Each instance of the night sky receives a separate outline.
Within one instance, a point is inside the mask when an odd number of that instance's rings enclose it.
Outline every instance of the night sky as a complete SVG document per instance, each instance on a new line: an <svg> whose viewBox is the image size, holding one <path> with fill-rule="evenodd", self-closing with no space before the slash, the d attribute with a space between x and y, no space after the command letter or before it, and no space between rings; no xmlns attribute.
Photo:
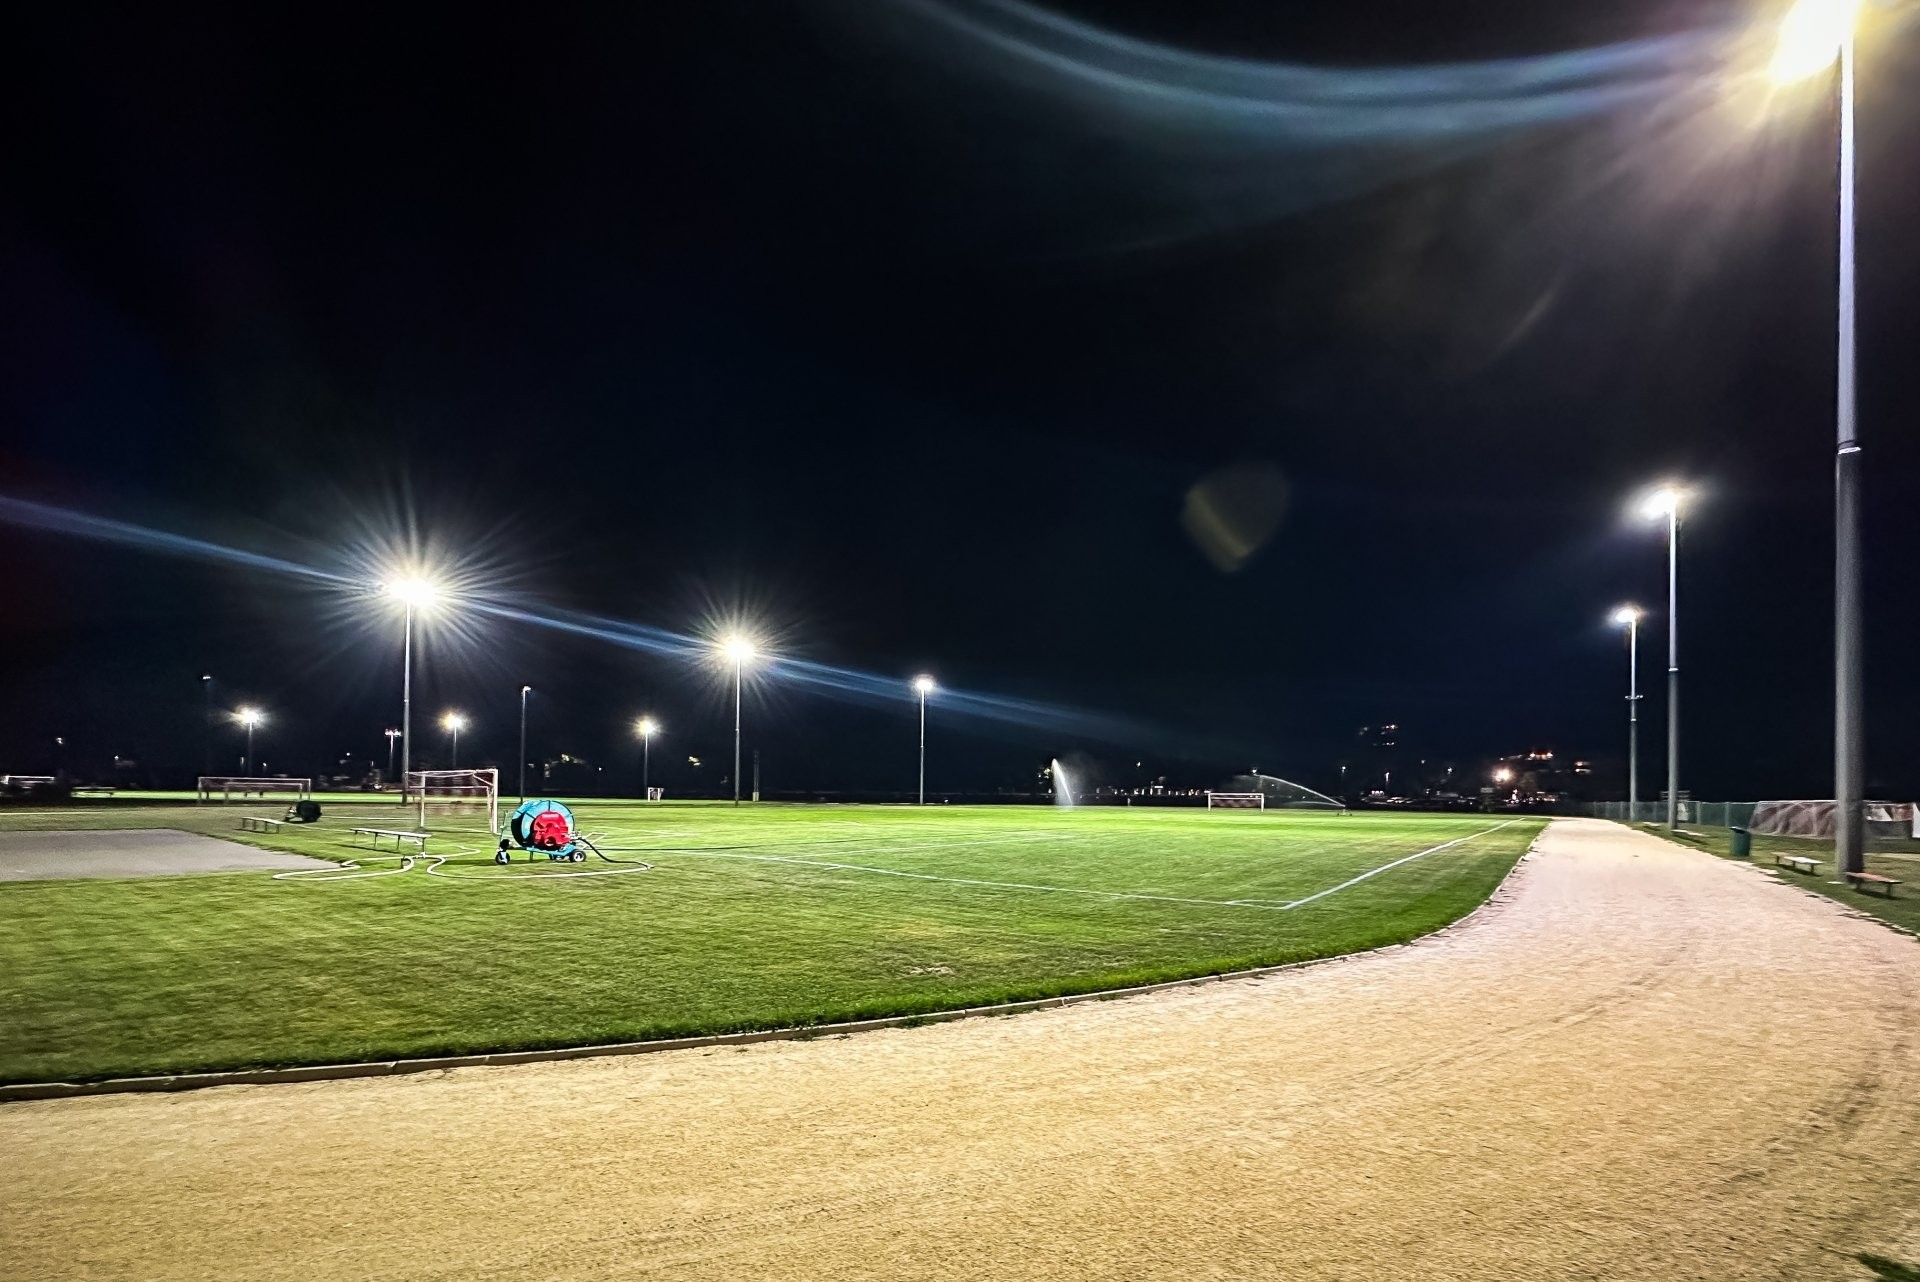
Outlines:
<svg viewBox="0 0 1920 1282"><path fill-rule="evenodd" d="M1670 476L1700 488L1682 543L1683 787L1727 799L1832 795L1833 117L1816 90L1755 131L1689 102L1509 131L1454 154L1404 147L1307 163L1283 149L1258 167L1199 127L1177 138L1015 74L908 0L632 6L624 13L260 9L224 20L36 5L10 34L9 159L0 190L0 492L340 570L352 548L417 531L511 597L684 632L739 613L794 656L1125 717L1138 735L933 717L932 788L1021 785L1053 754L1077 754L1113 783L1159 773L1206 787L1249 765L1330 788L1360 726L1395 720L1412 752L1470 770L1536 746L1612 763L1624 755L1624 641L1606 617L1623 600L1664 607L1663 540L1624 514L1635 491ZM382 760L400 696L396 621L277 576L0 526L0 773L49 771L56 734L80 774L124 753L170 781L202 768L201 673L223 708L253 701L273 716L260 750L270 769L312 773L345 751ZM1920 797L1920 521L1920 166L1920 32L1910 23L1862 44L1861 427L1867 454L1869 796ZM519 685L533 684L533 755L577 754L634 784L633 716L659 715L656 783L717 791L730 741L730 700L711 670L535 628L471 619L427 637L416 705L418 756L442 754L441 708L474 718L461 755L511 768ZM1075 3L1056 11L1190 53L1357 68L1526 56L1751 22L1759 10L1703 5ZM767 788L910 789L914 713L766 682L748 693L747 746L764 750ZM1664 620L1653 619L1642 650L1648 795L1659 787ZM1244 517L1256 546L1237 562L1195 530L1194 490ZM220 729L214 764L235 766L239 734Z"/></svg>

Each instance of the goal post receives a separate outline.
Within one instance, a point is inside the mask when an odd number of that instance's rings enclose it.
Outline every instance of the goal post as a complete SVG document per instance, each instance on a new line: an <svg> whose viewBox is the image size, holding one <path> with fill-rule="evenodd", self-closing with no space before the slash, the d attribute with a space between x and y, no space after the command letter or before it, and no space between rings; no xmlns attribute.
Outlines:
<svg viewBox="0 0 1920 1282"><path fill-rule="evenodd" d="M430 818L471 818L484 821L487 831L497 835L500 830L498 807L498 770L489 769L409 771L405 778L406 787L416 806L419 828L427 832Z"/></svg>
<svg viewBox="0 0 1920 1282"><path fill-rule="evenodd" d="M263 798L270 794L287 794L298 800L309 799L312 789L312 778L288 777L203 776L198 778L197 796L200 802L241 800Z"/></svg>
<svg viewBox="0 0 1920 1282"><path fill-rule="evenodd" d="M1222 792L1208 791L1207 796L1207 809L1222 809L1235 808L1264 810L1266 806L1266 798L1263 792Z"/></svg>

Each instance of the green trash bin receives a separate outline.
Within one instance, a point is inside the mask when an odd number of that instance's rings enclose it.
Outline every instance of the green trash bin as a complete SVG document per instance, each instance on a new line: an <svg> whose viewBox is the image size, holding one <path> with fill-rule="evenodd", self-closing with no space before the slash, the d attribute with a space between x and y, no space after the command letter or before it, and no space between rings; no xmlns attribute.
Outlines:
<svg viewBox="0 0 1920 1282"><path fill-rule="evenodd" d="M1745 827L1731 826L1730 831L1731 835L1730 852L1731 856L1739 858L1748 858L1751 854L1751 831Z"/></svg>

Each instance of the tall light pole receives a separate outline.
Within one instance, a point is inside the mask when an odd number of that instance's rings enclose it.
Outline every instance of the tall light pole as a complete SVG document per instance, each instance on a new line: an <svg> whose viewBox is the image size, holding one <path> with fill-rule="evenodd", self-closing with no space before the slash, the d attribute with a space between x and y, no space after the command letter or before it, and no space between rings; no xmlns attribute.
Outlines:
<svg viewBox="0 0 1920 1282"><path fill-rule="evenodd" d="M743 665L755 656L755 649L750 640L735 632L724 641L723 654L733 665L735 701L733 790L735 806L740 803L741 783L741 733L742 673Z"/></svg>
<svg viewBox="0 0 1920 1282"><path fill-rule="evenodd" d="M1637 707L1641 697L1637 685L1637 644L1638 626L1643 614L1638 608L1630 605L1620 607L1613 615L1614 623L1627 627L1629 646L1629 701L1628 823L1635 822L1639 800L1638 777L1638 728Z"/></svg>
<svg viewBox="0 0 1920 1282"><path fill-rule="evenodd" d="M251 707L241 707L235 714L235 719L246 728L246 762L243 769L250 774L254 768L253 762L254 736L255 727L264 719L262 713Z"/></svg>
<svg viewBox="0 0 1920 1282"><path fill-rule="evenodd" d="M919 699L920 724L919 729L919 773L918 804L925 805L926 723L927 699L937 686L934 680L930 675L923 674L915 678L913 685Z"/></svg>
<svg viewBox="0 0 1920 1282"><path fill-rule="evenodd" d="M403 711L401 731L401 771L403 804L410 799L409 781L411 760L411 683L414 623L416 610L428 607L437 599L438 592L433 584L422 578L414 577L388 582L384 590L389 597L402 603L405 609L403 673Z"/></svg>
<svg viewBox="0 0 1920 1282"><path fill-rule="evenodd" d="M637 721L635 727L636 733L643 739L643 781L642 800L651 800L650 785L650 745L652 736L659 731L659 723L652 716L644 716Z"/></svg>
<svg viewBox="0 0 1920 1282"><path fill-rule="evenodd" d="M527 721L528 699L532 686L523 684L520 691L520 724L518 780L519 798L523 803L526 799L525 776L527 757Z"/></svg>
<svg viewBox="0 0 1920 1282"><path fill-rule="evenodd" d="M1838 279L1835 510L1835 866L1841 872L1864 871L1863 793L1865 748L1860 523L1861 449L1856 432L1856 249L1855 36L1860 0L1800 0L1782 21L1772 73L1778 83L1796 82L1825 74L1837 66L1835 82L1839 111L1838 170Z"/></svg>
<svg viewBox="0 0 1920 1282"><path fill-rule="evenodd" d="M443 716L442 725L450 734L451 741L449 769L457 769L459 735L467 724L467 719L459 712L449 711Z"/></svg>
<svg viewBox="0 0 1920 1282"><path fill-rule="evenodd" d="M203 691L203 774L212 774L212 745L214 721L212 679L211 674L204 674L200 679Z"/></svg>
<svg viewBox="0 0 1920 1282"><path fill-rule="evenodd" d="M1677 548L1680 525L1679 512L1687 494L1674 486L1664 486L1648 495L1642 506L1642 513L1649 519L1666 518L1669 571L1668 609L1669 631L1667 695L1668 703L1667 787L1666 824L1670 832L1677 829L1679 812L1678 792L1679 724L1679 675L1677 641Z"/></svg>
<svg viewBox="0 0 1920 1282"><path fill-rule="evenodd" d="M394 758L397 741L401 738L401 731L397 728L388 728L384 732L389 744L389 759L387 777L390 781L394 775Z"/></svg>

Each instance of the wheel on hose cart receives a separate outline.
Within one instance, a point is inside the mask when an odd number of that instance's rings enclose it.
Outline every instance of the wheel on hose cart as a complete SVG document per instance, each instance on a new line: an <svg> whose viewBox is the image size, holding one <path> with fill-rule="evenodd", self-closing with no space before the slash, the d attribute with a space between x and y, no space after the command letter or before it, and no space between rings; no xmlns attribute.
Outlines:
<svg viewBox="0 0 1920 1282"><path fill-rule="evenodd" d="M584 863L586 859L586 855L583 851L575 850L571 855L571 861L575 863Z"/></svg>
<svg viewBox="0 0 1920 1282"><path fill-rule="evenodd" d="M506 865L510 863L511 859L511 854L509 850L505 849L498 850L494 857L494 862L498 865Z"/></svg>

